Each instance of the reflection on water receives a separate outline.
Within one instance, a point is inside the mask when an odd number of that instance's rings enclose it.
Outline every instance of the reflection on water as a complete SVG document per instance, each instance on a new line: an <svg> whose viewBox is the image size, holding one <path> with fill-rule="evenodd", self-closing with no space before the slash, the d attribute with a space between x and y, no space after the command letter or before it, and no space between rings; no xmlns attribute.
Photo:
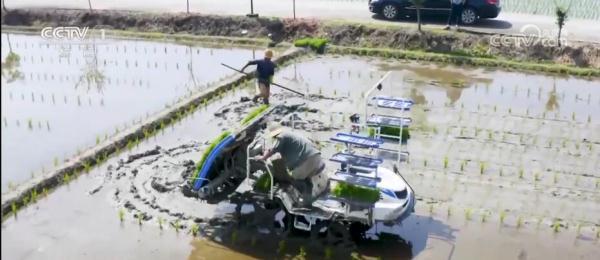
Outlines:
<svg viewBox="0 0 600 260"><path fill-rule="evenodd" d="M218 49L187 46L164 42L160 43L128 40L113 40L93 41L70 45L49 42L36 35L2 34L2 146L2 184L5 188L8 182L19 182L42 170L48 170L74 154L103 140L128 126L157 112L181 98L206 88L213 83L233 73L218 64L222 62L238 66L252 57L252 50L242 49Z"/></svg>
<svg viewBox="0 0 600 260"><path fill-rule="evenodd" d="M3 35L6 40L6 44L8 47L8 52L6 56L3 60L1 64L1 73L3 79L5 79L5 83L8 84L24 77L20 69L20 59L21 59L20 55L14 52L11 43L10 34Z"/></svg>
<svg viewBox="0 0 600 260"><path fill-rule="evenodd" d="M557 98L556 90L556 86L554 83L553 88L548 95L548 100L546 103L546 111L553 111L557 109L559 105Z"/></svg>
<svg viewBox="0 0 600 260"><path fill-rule="evenodd" d="M391 78L384 83L384 95L393 95L410 96L419 104L460 106L467 110L476 111L487 108L496 107L498 112L510 109L515 115L520 113L540 116L546 111L554 111L562 118L571 118L572 114L576 114L577 118L584 119L589 116L594 123L600 121L600 113L592 113L597 110L600 104L600 91L598 79L589 80L576 78L480 69L468 67L440 66L434 64L400 63L392 60L360 59L348 57L339 57L325 56L298 63L293 70L290 66L277 74L291 86L314 93L324 93L330 95L348 93L358 102L362 98L362 94L380 79L386 71L393 71Z"/></svg>
<svg viewBox="0 0 600 260"><path fill-rule="evenodd" d="M413 214L400 225L388 226L379 224L367 231L368 239L355 243L347 240L332 242L324 233L312 239L309 233L300 231L280 234L267 234L260 232L254 227L233 224L213 227L209 226L205 227L205 233L210 234L204 239L195 239L191 242L193 249L188 259L292 259L297 256L302 248L306 251L307 259L324 259L327 254L332 257L328 259L409 259L422 254L432 256L429 246L433 244L440 244L444 246L435 249L435 259L452 259L456 235L460 230L432 217Z"/></svg>

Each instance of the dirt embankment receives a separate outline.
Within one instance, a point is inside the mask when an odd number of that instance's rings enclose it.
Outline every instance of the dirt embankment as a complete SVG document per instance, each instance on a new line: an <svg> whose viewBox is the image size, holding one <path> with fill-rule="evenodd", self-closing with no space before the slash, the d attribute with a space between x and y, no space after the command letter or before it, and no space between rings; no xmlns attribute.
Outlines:
<svg viewBox="0 0 600 260"><path fill-rule="evenodd" d="M319 36L328 38L335 45L386 48L395 48L410 49L478 56L496 56L519 60L550 62L586 67L600 68L600 45L592 43L571 43L563 47L545 46L543 41L538 41L529 46L505 45L498 47L489 45L492 35L446 32L431 32L419 33L412 29L352 24L336 24L310 19L247 18L243 16L225 16L144 13L127 11L96 11L91 13L86 10L21 9L2 12L2 25L23 26L81 26L150 32L173 33L186 33L202 35L254 37L270 37L275 41L287 41L306 36Z"/></svg>

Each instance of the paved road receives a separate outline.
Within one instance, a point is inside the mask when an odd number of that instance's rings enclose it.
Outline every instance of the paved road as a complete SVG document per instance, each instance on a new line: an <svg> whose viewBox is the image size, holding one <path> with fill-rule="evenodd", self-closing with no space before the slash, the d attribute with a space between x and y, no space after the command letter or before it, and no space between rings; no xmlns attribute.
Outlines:
<svg viewBox="0 0 600 260"><path fill-rule="evenodd" d="M377 19L367 10L367 0L296 0L296 17L313 17L323 19L339 19L365 22L390 23L405 26L414 26L414 19L407 19L393 22ZM535 25L541 29L543 36L555 35L556 27L553 17L502 12L498 18L489 20L484 20L476 26L466 28L469 30L509 34L519 34L522 28L530 24ZM158 12L186 12L186 0L91 0L94 9L135 10ZM190 11L208 14L240 15L249 13L250 5L250 0L190 0ZM588 20L568 20L564 30L568 40L600 42L600 22ZM29 7L78 8L88 8L88 0L5 0L8 8ZM292 0L254 0L254 11L263 16L293 17ZM446 19L425 20L425 26L442 28Z"/></svg>

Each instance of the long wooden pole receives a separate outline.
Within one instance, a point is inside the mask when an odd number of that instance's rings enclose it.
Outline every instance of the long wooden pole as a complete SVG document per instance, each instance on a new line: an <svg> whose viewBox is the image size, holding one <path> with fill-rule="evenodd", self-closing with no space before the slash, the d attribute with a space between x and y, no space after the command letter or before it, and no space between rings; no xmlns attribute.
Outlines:
<svg viewBox="0 0 600 260"><path fill-rule="evenodd" d="M299 92L292 89L288 88L276 83L270 83L273 85L289 91L302 96L305 96L305 94ZM222 63L221 64L221 65L237 72L244 74L249 75L249 73L247 73L232 67L226 64Z"/></svg>

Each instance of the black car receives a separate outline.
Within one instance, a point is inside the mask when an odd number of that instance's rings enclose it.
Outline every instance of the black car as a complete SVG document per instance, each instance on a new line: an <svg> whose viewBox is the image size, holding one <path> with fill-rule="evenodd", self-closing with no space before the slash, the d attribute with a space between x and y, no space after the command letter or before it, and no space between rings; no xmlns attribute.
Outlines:
<svg viewBox="0 0 600 260"><path fill-rule="evenodd" d="M497 17L501 9L500 4L500 0L467 0L462 12L461 19L462 24L469 25L476 23L481 18L493 18ZM369 0L369 10L374 13L382 15L385 18L391 20L399 18L401 16L412 16L416 14L416 9L411 0ZM425 0L422 8L421 9L421 14L448 17L451 6L450 0Z"/></svg>

